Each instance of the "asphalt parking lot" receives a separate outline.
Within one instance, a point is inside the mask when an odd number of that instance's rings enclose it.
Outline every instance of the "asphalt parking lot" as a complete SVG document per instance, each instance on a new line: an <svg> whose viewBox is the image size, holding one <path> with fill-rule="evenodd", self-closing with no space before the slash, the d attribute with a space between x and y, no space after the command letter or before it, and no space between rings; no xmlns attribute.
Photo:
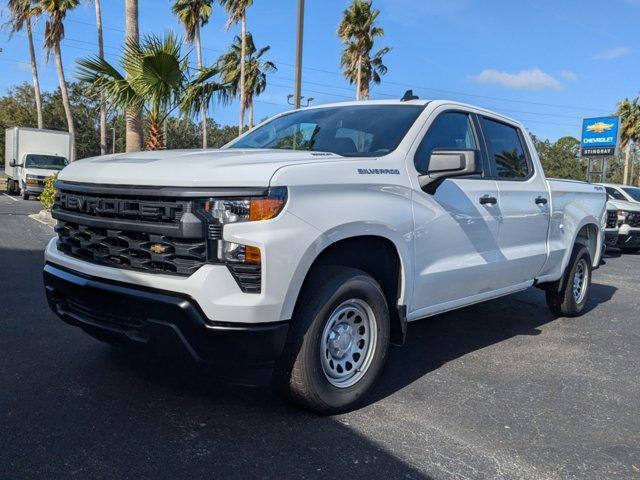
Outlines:
<svg viewBox="0 0 640 480"><path fill-rule="evenodd" d="M330 418L315 417L283 402L269 389L232 386L199 367L127 354L98 342L59 321L47 308L41 283L42 249L54 231L27 216L39 210L39 203L0 195L0 468L0 478L255 478L604 479L640 479L640 255L608 254L606 265L596 272L588 313L579 319L553 318L546 307L542 293L536 289L411 324L407 346L393 349L384 375L370 402L360 410Z"/></svg>

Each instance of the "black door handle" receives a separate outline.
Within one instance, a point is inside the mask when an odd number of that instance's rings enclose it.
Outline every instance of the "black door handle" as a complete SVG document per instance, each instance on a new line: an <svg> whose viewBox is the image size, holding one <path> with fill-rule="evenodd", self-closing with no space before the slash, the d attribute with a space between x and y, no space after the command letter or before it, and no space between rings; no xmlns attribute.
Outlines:
<svg viewBox="0 0 640 480"><path fill-rule="evenodd" d="M535 199L535 203L538 205L546 205L548 202L547 198L540 196L539 196Z"/></svg>
<svg viewBox="0 0 640 480"><path fill-rule="evenodd" d="M497 203L497 199L494 197L487 195L483 195L485 196L480 197L479 201L481 205L494 205Z"/></svg>

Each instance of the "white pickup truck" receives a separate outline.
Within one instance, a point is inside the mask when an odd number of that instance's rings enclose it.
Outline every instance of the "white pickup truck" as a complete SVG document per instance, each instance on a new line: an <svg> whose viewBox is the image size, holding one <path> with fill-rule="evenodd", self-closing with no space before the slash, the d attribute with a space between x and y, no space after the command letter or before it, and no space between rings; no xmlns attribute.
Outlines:
<svg viewBox="0 0 640 480"><path fill-rule="evenodd" d="M219 150L142 152L81 160L66 167L58 176L58 197L53 212L57 235L47 246L44 281L50 306L62 319L104 341L152 347L166 353L180 350L226 374L242 367L273 370L276 383L295 401L318 413L334 413L355 407L379 376L391 342L402 345L408 322L536 286L545 290L548 304L555 315L581 315L589 296L592 269L599 266L606 220L604 187L579 182L547 180L529 136L521 123L487 110L455 102L408 99L401 101L372 101L328 105L284 113L269 120Z"/></svg>

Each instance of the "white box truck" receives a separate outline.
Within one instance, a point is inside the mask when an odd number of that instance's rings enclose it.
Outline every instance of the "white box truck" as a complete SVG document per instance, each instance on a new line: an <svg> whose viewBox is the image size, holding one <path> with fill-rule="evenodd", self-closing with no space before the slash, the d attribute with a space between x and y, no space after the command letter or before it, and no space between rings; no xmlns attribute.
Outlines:
<svg viewBox="0 0 640 480"><path fill-rule="evenodd" d="M45 178L56 174L69 163L72 140L70 133L61 131L33 129L31 128L13 127L6 130L5 139L5 173L7 177L7 194L21 194L26 201L31 195L38 195L43 191Z"/></svg>

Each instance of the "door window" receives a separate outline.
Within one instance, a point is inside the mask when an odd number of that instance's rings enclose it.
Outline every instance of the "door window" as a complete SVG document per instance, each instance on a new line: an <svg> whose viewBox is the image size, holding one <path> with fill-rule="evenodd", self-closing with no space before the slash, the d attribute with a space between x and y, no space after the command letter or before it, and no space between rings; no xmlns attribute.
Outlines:
<svg viewBox="0 0 640 480"><path fill-rule="evenodd" d="M430 127L417 150L414 160L416 168L421 174L426 174L428 170L430 157L433 150L442 149L454 150L473 149L477 148L473 129L469 115L464 113L456 112L447 112L438 116Z"/></svg>
<svg viewBox="0 0 640 480"><path fill-rule="evenodd" d="M486 142L490 161L494 162L497 179L512 180L528 178L532 170L526 154L517 128L483 117L481 119L482 127Z"/></svg>

